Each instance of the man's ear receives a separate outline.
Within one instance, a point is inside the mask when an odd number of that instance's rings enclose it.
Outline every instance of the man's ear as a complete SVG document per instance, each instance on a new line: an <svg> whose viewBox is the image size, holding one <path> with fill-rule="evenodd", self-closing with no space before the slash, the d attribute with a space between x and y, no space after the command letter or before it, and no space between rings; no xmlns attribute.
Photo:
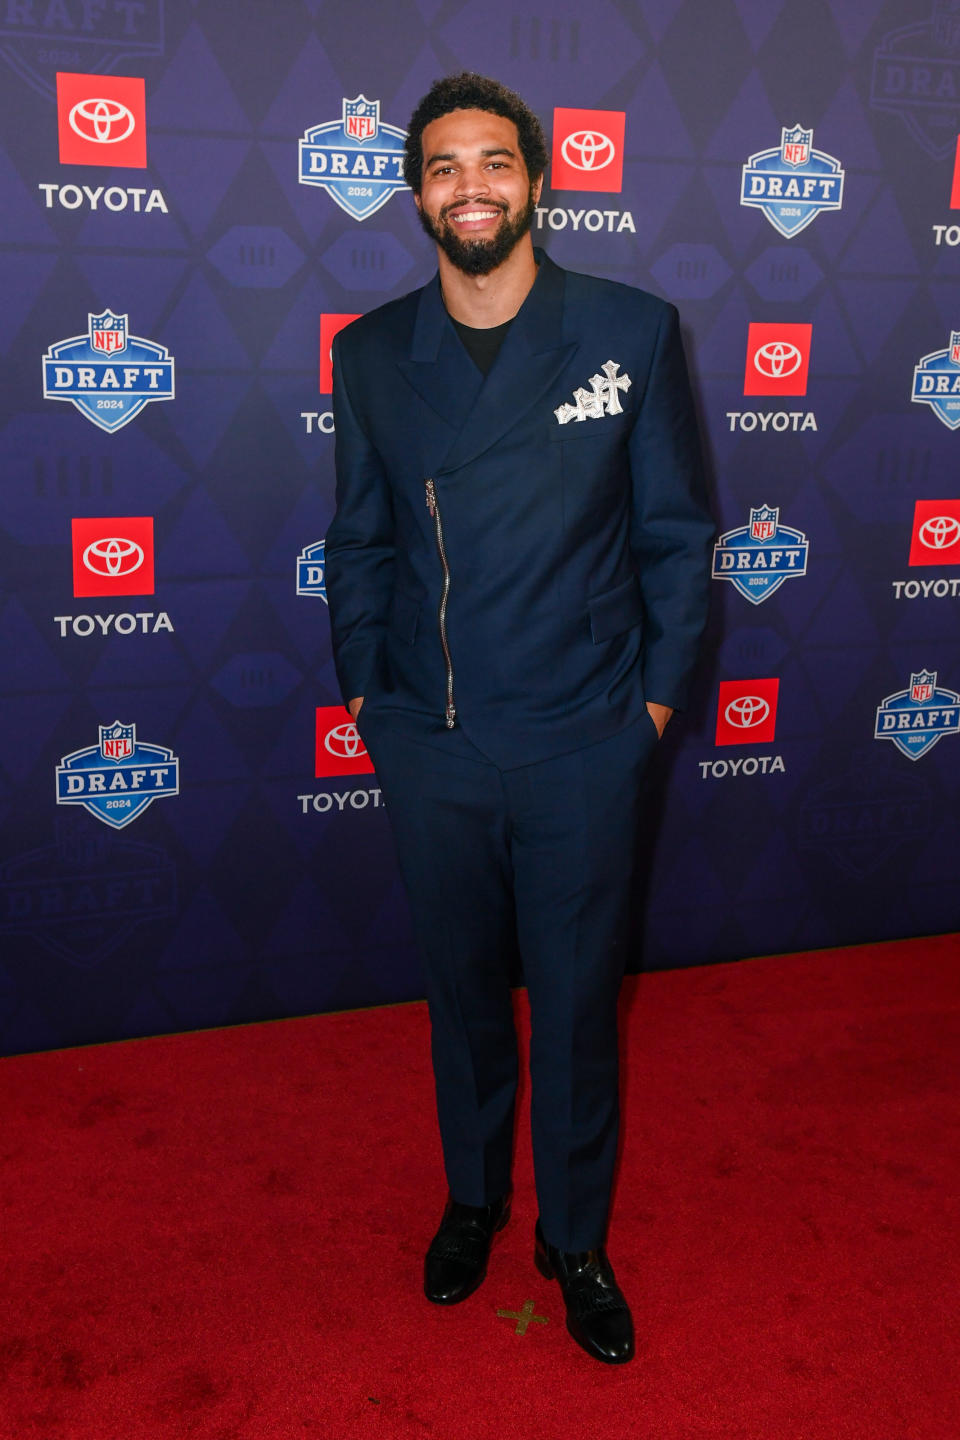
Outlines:
<svg viewBox="0 0 960 1440"><path fill-rule="evenodd" d="M544 176L541 174L538 178L533 187L533 196L535 204L539 204L543 186Z"/></svg>
<svg viewBox="0 0 960 1440"><path fill-rule="evenodd" d="M413 194L414 201L418 211L422 213L422 204L420 192L414 191Z"/></svg>

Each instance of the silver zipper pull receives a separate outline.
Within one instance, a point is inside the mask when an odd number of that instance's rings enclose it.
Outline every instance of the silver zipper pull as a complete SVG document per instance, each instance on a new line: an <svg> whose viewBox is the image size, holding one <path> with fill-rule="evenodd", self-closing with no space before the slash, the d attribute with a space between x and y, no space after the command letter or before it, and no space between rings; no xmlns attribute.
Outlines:
<svg viewBox="0 0 960 1440"><path fill-rule="evenodd" d="M426 504L431 517L434 517L436 512L436 499L435 488L433 479L428 478L425 482L426 496Z"/></svg>

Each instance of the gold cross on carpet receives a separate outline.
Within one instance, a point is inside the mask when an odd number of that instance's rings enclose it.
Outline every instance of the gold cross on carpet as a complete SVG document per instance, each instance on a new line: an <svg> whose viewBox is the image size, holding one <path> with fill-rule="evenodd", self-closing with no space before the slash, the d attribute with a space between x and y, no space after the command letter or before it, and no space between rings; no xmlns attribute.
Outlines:
<svg viewBox="0 0 960 1440"><path fill-rule="evenodd" d="M519 1335L525 1335L531 1322L542 1323L548 1323L548 1318L535 1314L535 1306L533 1300L526 1300L519 1312L515 1312L499 1308L497 1312L498 1317L516 1319L517 1323L515 1333Z"/></svg>

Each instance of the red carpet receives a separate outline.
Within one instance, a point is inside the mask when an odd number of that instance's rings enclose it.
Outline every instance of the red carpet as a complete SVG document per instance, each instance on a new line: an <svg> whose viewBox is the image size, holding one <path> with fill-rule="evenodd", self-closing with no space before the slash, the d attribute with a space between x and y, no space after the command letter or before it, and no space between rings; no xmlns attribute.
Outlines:
<svg viewBox="0 0 960 1440"><path fill-rule="evenodd" d="M427 1436L442 1440L649 1436L656 1440L950 1440L957 1434L960 1118L957 1081L960 936L643 976L625 991L626 1137L609 1249L637 1320L639 1358L620 1370L587 1359L566 1336L557 1290L532 1268L533 1198L526 1126L521 1126L514 1218L494 1250L487 1284L461 1307L433 1308L419 1294L422 1254L442 1207L443 1186L435 1137L425 1010L419 1004L0 1061L3 1086L0 1436L6 1440L294 1440L298 1437ZM525 1328L498 1311L521 1313L529 1300L536 1317Z"/></svg>

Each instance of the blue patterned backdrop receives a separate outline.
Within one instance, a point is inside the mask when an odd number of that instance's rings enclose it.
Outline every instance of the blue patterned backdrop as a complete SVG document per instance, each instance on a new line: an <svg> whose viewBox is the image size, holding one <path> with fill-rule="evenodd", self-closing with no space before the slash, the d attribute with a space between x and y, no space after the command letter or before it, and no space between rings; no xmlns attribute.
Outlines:
<svg viewBox="0 0 960 1440"><path fill-rule="evenodd" d="M960 292L960 3L956 0L552 0L378 0L359 9L320 0L5 0L0 9L2 76L2 499L0 503L0 1041L8 1053L416 997L421 988L376 779L339 705L330 652L321 549L334 497L328 343L340 323L426 281L434 267L408 192L396 185L396 151L413 104L436 77L467 66L518 88L542 117L554 152L533 236L561 264L652 289L681 307L720 526L710 639L691 710L669 729L650 788L644 965L666 967L957 928L960 635Z"/></svg>

